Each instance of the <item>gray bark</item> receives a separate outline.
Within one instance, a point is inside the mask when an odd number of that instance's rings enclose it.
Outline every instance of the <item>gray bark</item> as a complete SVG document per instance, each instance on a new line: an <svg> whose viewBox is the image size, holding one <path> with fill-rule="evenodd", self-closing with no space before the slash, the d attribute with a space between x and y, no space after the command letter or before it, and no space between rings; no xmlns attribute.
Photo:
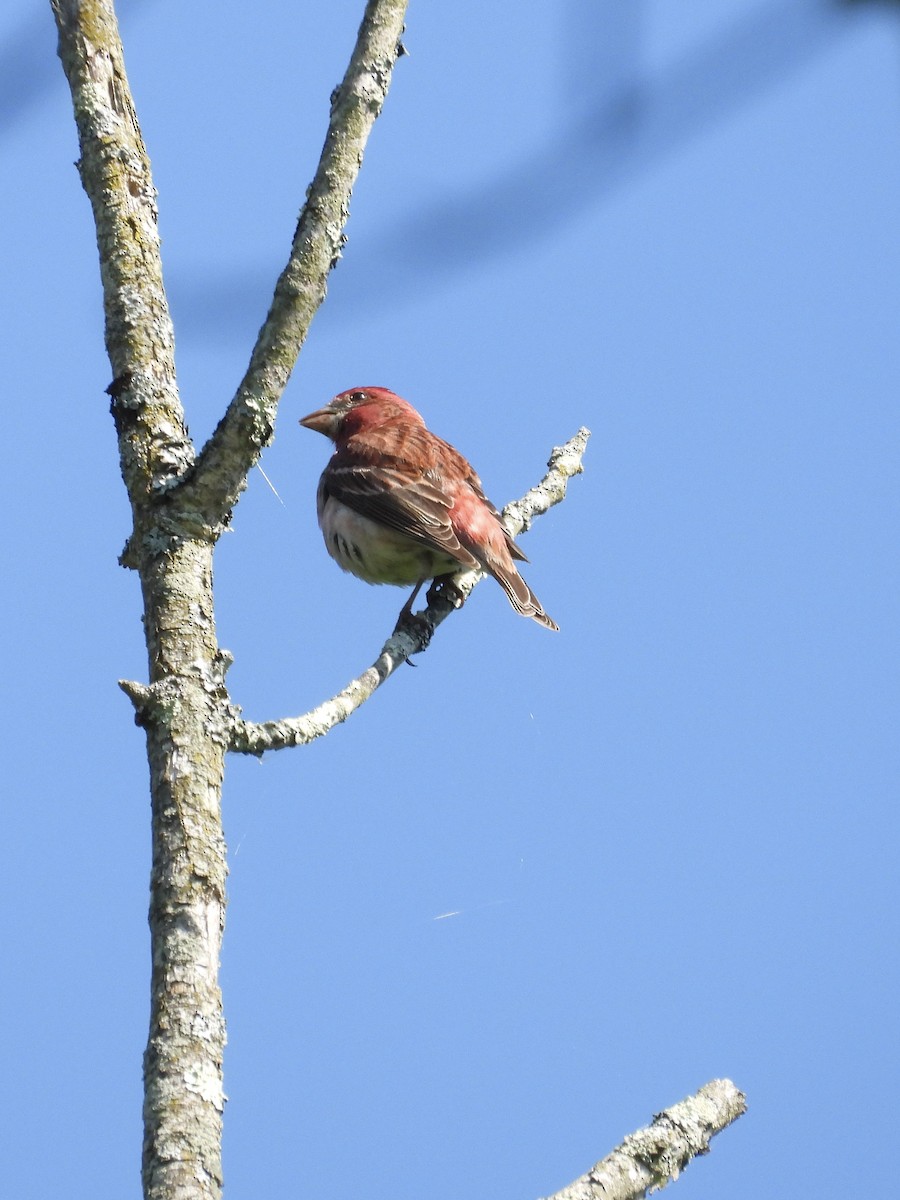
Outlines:
<svg viewBox="0 0 900 1200"><path fill-rule="evenodd" d="M547 1200L639 1200L676 1180L692 1158L709 1152L711 1138L746 1112L746 1098L729 1079L711 1081L695 1094L656 1115L651 1125L627 1136L621 1145L584 1175L552 1196Z"/></svg>

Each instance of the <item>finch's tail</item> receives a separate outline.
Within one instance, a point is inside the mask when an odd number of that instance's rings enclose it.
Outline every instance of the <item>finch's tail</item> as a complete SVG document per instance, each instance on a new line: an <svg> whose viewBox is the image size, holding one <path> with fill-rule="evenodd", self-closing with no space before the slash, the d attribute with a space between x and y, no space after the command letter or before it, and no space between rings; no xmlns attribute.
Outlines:
<svg viewBox="0 0 900 1200"><path fill-rule="evenodd" d="M545 611L536 596L512 564L509 569L492 564L488 568L493 576L503 588L513 608L520 614L533 619L550 630L558 631L559 627Z"/></svg>

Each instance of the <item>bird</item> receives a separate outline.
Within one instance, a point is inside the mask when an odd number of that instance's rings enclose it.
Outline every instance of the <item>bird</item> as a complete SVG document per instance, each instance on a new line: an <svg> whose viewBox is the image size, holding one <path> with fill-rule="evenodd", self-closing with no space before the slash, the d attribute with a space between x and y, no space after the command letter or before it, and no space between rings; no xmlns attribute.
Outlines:
<svg viewBox="0 0 900 1200"><path fill-rule="evenodd" d="M427 429L424 419L412 405L385 387L366 386L347 389L298 423L331 439L336 447L319 480L316 513L327 551L342 569L368 583L414 587L398 618L398 625L412 618L412 604L426 580L435 579L436 592L429 588L428 598L449 592L449 576L462 570L479 569L498 581L516 612L552 630L559 630L515 566L527 559L503 525L498 511L485 495L479 477L461 453Z"/></svg>

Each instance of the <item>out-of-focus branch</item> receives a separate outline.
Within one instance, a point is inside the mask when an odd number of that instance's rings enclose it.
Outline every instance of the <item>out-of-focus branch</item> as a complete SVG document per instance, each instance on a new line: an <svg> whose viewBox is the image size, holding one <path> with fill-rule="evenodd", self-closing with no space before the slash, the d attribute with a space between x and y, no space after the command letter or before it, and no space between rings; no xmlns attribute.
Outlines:
<svg viewBox="0 0 900 1200"><path fill-rule="evenodd" d="M245 375L221 422L203 449L186 490L211 526L227 521L230 510L245 487L248 472L272 438L277 406L314 316L325 295L327 276L340 257L352 190L359 172L368 136L383 106L396 60L403 53L401 37L408 0L369 0L345 77L332 95L330 123L319 163L296 229L289 259L277 283L270 310L261 329Z"/></svg>
<svg viewBox="0 0 900 1200"><path fill-rule="evenodd" d="M449 600L437 598L418 617L421 621L400 628L387 640L375 662L336 695L302 716L263 723L246 722L236 715L228 747L235 752L260 755L267 751L306 744L323 735L358 709L395 670L413 654L423 651L430 641L431 633L455 608ZM533 520L564 499L569 479L583 471L582 460L590 434L583 428L563 446L554 448L544 478L522 498L507 505L502 512L504 523L514 536L530 528ZM484 575L479 571L467 571L453 577L454 588L465 598Z"/></svg>
<svg viewBox="0 0 900 1200"><path fill-rule="evenodd" d="M692 1158L709 1152L711 1138L746 1112L746 1098L729 1079L713 1080L691 1096L656 1115L651 1125L627 1136L621 1145L583 1176L551 1196L547 1200L637 1200L677 1179Z"/></svg>

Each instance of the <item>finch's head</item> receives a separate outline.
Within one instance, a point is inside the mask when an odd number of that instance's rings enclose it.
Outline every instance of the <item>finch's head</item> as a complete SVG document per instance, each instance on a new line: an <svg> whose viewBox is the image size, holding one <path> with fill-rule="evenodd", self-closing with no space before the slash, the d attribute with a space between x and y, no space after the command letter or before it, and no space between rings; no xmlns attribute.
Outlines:
<svg viewBox="0 0 900 1200"><path fill-rule="evenodd" d="M388 389L381 387L370 386L349 389L337 395L326 405L302 418L299 423L303 426L321 433L333 441L348 437L368 427L379 426L389 421L398 419L424 426L424 422L419 413L406 401Z"/></svg>

